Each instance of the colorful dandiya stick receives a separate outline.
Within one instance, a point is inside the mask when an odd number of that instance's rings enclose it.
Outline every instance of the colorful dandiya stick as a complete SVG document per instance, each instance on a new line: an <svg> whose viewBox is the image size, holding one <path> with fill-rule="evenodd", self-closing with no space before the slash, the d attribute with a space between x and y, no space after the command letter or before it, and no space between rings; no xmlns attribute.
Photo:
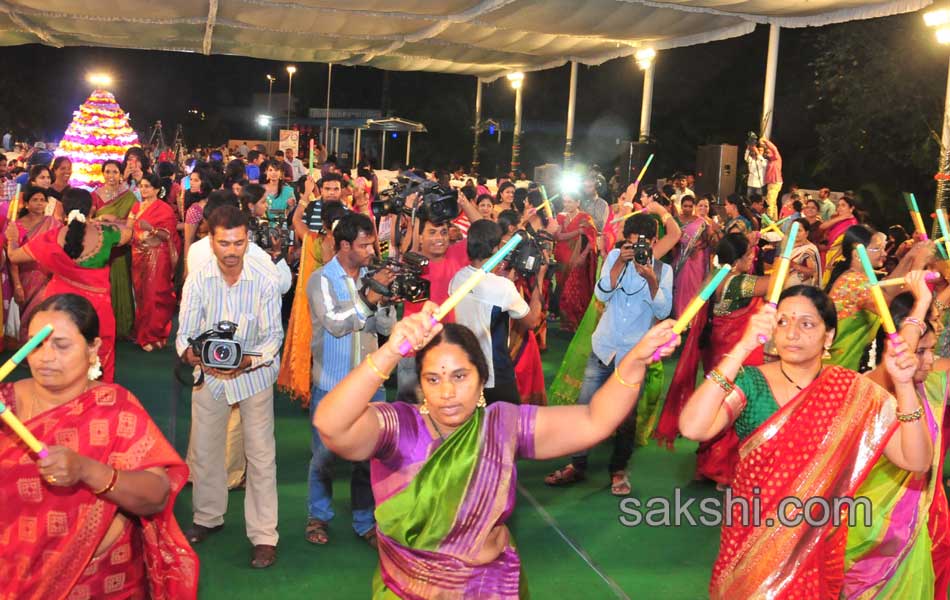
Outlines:
<svg viewBox="0 0 950 600"><path fill-rule="evenodd" d="M789 271L791 260L791 256L799 230L800 226L798 222L794 222L791 227L789 234L786 238L783 250L780 256L776 274L773 281L773 286L769 295L768 302L772 307L777 307ZM768 341L763 334L758 337L759 343L763 344Z"/></svg>
<svg viewBox="0 0 950 600"><path fill-rule="evenodd" d="M950 258L950 228L948 224L945 212L943 208L936 208L935 214L940 232L942 237L934 241L945 255L945 258Z"/></svg>
<svg viewBox="0 0 950 600"><path fill-rule="evenodd" d="M651 153L644 164L640 172L635 181L638 185L642 180L642 179L653 160L655 155Z"/></svg>
<svg viewBox="0 0 950 600"><path fill-rule="evenodd" d="M727 276L731 270L731 266L728 263L719 267L719 269L715 274L704 286L696 297L694 297L674 324L673 329L674 336L667 342L661 346L654 352L653 361L655 362L660 360L662 350L671 345L676 335L681 334L689 325L693 319Z"/></svg>
<svg viewBox="0 0 950 600"><path fill-rule="evenodd" d="M434 325L443 319L448 313L452 311L455 307L484 277L498 266L501 262L522 240L521 234L515 234L493 255L454 292L441 304L432 317L432 324ZM399 348L401 354L406 357L412 350L412 345L408 340L404 340Z"/></svg>
<svg viewBox="0 0 950 600"><path fill-rule="evenodd" d="M925 240L929 239L925 229L924 225L917 203L916 199L913 193L904 193L904 198L910 213L911 218L917 233Z"/></svg>
<svg viewBox="0 0 950 600"><path fill-rule="evenodd" d="M906 277L897 277L878 281L877 286L882 287L901 286L906 284ZM940 278L940 274L935 272L927 272L925 275L925 281L930 282L936 281ZM870 287L869 283L866 287Z"/></svg>
<svg viewBox="0 0 950 600"><path fill-rule="evenodd" d="M538 207L544 206L546 207L546 211L549 219L553 217L551 202L559 196L559 194L549 198L546 193L545 185L541 184L540 189L544 202Z"/></svg>
<svg viewBox="0 0 950 600"><path fill-rule="evenodd" d="M767 225L761 228L759 232L765 232L773 230L780 235L784 237L784 234L778 226L789 218L787 217L777 222L773 221L768 215L763 213L761 216L762 221Z"/></svg>
<svg viewBox="0 0 950 600"><path fill-rule="evenodd" d="M1 401L0 403L0 418L29 446L32 451L42 458L48 454L45 447ZM12 370L51 334L54 326L48 324L38 332L0 368L0 382L7 377Z"/></svg>
<svg viewBox="0 0 950 600"><path fill-rule="evenodd" d="M12 221L16 220L19 208L21 188L21 184L17 184L16 186L14 195L9 199L8 206L8 221Z"/></svg>
<svg viewBox="0 0 950 600"><path fill-rule="evenodd" d="M308 172L311 177L313 177L314 164L315 146L315 141L312 137L309 142L309 163Z"/></svg>
<svg viewBox="0 0 950 600"><path fill-rule="evenodd" d="M897 341L897 333L895 325L877 278L866 249L863 244L859 244L856 249L865 272L870 284L870 289L871 295L880 317L881 317L882 325L889 339L894 343Z"/></svg>

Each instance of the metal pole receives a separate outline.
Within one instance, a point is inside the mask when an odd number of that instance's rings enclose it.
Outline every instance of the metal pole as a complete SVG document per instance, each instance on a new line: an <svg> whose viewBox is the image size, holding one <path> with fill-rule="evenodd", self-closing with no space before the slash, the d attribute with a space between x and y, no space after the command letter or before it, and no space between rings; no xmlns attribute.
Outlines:
<svg viewBox="0 0 950 600"><path fill-rule="evenodd" d="M290 129L292 106L292 85L293 73L289 73L288 95L287 116L287 124L286 129Z"/></svg>
<svg viewBox="0 0 950 600"><path fill-rule="evenodd" d="M651 121L652 109L653 89L655 68L656 60L652 60L647 68L643 70L644 77L639 132L639 141L644 142L648 142L651 134Z"/></svg>
<svg viewBox="0 0 950 600"><path fill-rule="evenodd" d="M760 134L761 137L771 138L771 134L773 122L774 103L777 73L777 65L779 46L779 39L780 29L778 25L770 25L768 50L765 81L761 127Z"/></svg>
<svg viewBox="0 0 950 600"><path fill-rule="evenodd" d="M268 75L269 86L267 107L268 123L267 130L268 128L268 154L270 151L269 144L272 138L272 120L271 105L273 84L276 78L272 78Z"/></svg>
<svg viewBox="0 0 950 600"><path fill-rule="evenodd" d="M473 156L471 165L472 175L477 174L480 165L479 158L479 138L481 131L482 90L482 81L477 79L476 97L475 104L474 134L473 147Z"/></svg>
<svg viewBox="0 0 950 600"><path fill-rule="evenodd" d="M567 116L566 135L564 151L564 169L568 168L572 161L573 156L572 147L575 117L578 68L578 63L575 61L571 61L568 108Z"/></svg>
<svg viewBox="0 0 950 600"><path fill-rule="evenodd" d="M329 133L330 109L331 86L332 80L332 63L328 63L328 73L327 96L326 104L325 127L325 146L328 150L330 146L330 131Z"/></svg>
<svg viewBox="0 0 950 600"><path fill-rule="evenodd" d="M360 160L361 148L361 135L362 129L356 128L354 134L355 151L354 154L354 165L358 165Z"/></svg>
<svg viewBox="0 0 950 600"><path fill-rule="evenodd" d="M408 168L410 164L410 160L411 142L412 131L409 131L407 135L406 150L406 160L405 158L406 167Z"/></svg>
<svg viewBox="0 0 950 600"><path fill-rule="evenodd" d="M381 133L382 135L382 144L380 164L381 169L385 170L385 164L386 143L387 133L384 129Z"/></svg>
<svg viewBox="0 0 950 600"><path fill-rule="evenodd" d="M513 172L518 170L520 166L520 139L522 119L522 85L516 89L515 104L515 117L512 147L512 156L510 168Z"/></svg>
<svg viewBox="0 0 950 600"><path fill-rule="evenodd" d="M337 154L339 154L340 131L340 128L336 128L335 131L335 141L334 146L336 155Z"/></svg>
<svg viewBox="0 0 950 600"><path fill-rule="evenodd" d="M950 65L948 65L948 72L947 89L945 97L945 108L941 139L939 170L940 174L946 176L950 171ZM942 177L938 178L935 203L936 207L944 208L944 210L950 209L950 200L948 197L950 190L950 186L947 180Z"/></svg>

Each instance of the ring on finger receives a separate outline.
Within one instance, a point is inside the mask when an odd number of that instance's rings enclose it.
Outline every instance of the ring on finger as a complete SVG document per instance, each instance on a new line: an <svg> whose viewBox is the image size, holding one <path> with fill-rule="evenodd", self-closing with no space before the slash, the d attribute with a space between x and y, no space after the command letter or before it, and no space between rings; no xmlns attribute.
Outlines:
<svg viewBox="0 0 950 600"><path fill-rule="evenodd" d="M55 476L54 475L51 475L47 476L47 481L50 483L55 483L57 480Z"/></svg>

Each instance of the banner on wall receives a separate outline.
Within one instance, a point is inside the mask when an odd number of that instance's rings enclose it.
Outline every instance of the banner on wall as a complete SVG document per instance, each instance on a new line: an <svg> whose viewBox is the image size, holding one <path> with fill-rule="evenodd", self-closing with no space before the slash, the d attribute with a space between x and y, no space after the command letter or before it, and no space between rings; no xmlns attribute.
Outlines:
<svg viewBox="0 0 950 600"><path fill-rule="evenodd" d="M279 132L279 138L278 149L283 151L289 148L293 149L295 154L299 156L299 144L300 132L296 130L291 130L281 129Z"/></svg>

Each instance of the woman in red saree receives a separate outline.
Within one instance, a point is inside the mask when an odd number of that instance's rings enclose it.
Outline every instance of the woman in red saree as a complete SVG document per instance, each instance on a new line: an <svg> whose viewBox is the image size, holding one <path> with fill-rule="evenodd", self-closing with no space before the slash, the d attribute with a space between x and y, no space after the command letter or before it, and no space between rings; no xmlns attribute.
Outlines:
<svg viewBox="0 0 950 600"><path fill-rule="evenodd" d="M676 438L681 411L695 389L696 375L701 360L705 370L719 363L723 355L739 341L750 319L754 315L771 284L770 278L748 275L754 259L755 247L750 244L745 234L729 233L718 244L716 258L719 264L730 264L733 268L722 287L715 292L713 305L707 304L694 319L675 370L655 435L662 442L671 448ZM726 429L716 437L702 442L697 450L696 477L715 481L720 490L732 482L738 458L738 439L732 429ZM745 359L744 365L762 365L765 359L760 346ZM707 325L710 311L712 315L711 324Z"/></svg>
<svg viewBox="0 0 950 600"><path fill-rule="evenodd" d="M820 223L819 227L822 237L819 247L823 264L823 272L829 277L835 263L841 259L841 247L844 234L849 228L860 223L854 214L855 204L854 200L845 196L837 201L837 210L835 216L827 221ZM828 280L824 280L821 285L826 285Z"/></svg>
<svg viewBox="0 0 950 600"><path fill-rule="evenodd" d="M633 408L653 351L674 338L671 320L657 325L620 361L615 372L593 398L590 405L543 407L498 402L486 407L482 391L489 371L475 335L461 324L433 325L434 304L428 301L422 311L395 324L389 342L371 354L321 401L312 419L324 442L334 452L347 460L371 460L371 478L375 498L380 564L374 583L374 599L420 600L424 599L461 600L471 598L506 600L527 597L519 558L506 523L515 508L518 457L543 460L587 448L606 438ZM424 402L420 404L369 402L401 358L400 348L404 343L418 352L416 366ZM675 343L661 352L668 356Z"/></svg>
<svg viewBox="0 0 950 600"><path fill-rule="evenodd" d="M575 331L589 304L592 296L596 279L596 255L597 232L593 219L586 213L579 210L579 201L569 194L562 194L564 212L557 215L557 220L561 230L556 234L555 258L559 266L556 282L558 290L561 327L566 333Z"/></svg>
<svg viewBox="0 0 950 600"><path fill-rule="evenodd" d="M52 216L44 215L49 200L45 189L38 187L28 187L23 195L24 207L15 222L8 226L7 236L13 248L18 248L51 229L57 228L62 225ZM20 329L19 342L24 343L28 340L25 324L29 322L31 316L36 307L45 298L43 293L51 274L35 263L28 263L21 265L11 265L10 270L14 288L14 297L20 310L20 320L22 325Z"/></svg>
<svg viewBox="0 0 950 600"><path fill-rule="evenodd" d="M142 199L129 213L128 226L133 229L132 268L132 281L135 298L136 311L134 329L135 342L147 352L164 347L171 332L171 322L176 309L174 275L179 253L179 237L177 231L177 221L173 208L157 196L163 188L159 176L147 173L138 184Z"/></svg>
<svg viewBox="0 0 950 600"><path fill-rule="evenodd" d="M50 297L39 306L29 327L32 335L49 323L55 332L27 358L33 378L0 385L0 399L48 449L48 456L38 459L8 427L0 425L0 461L4 470L0 494L5 503L0 520L0 597L4 600L63 600L81 598L151 598L155 600L187 600L197 598L198 558L186 542L173 514L174 499L187 480L187 468L136 398L120 386L89 381L97 361L98 321L94 307L82 297L67 294Z"/></svg>
<svg viewBox="0 0 950 600"><path fill-rule="evenodd" d="M86 223L92 204L91 193L81 188L71 188L64 193L62 204L67 215L66 226L48 231L18 249L8 248L8 258L12 264L20 264L34 261L53 274L45 290L45 297L65 293L77 294L89 300L95 308L99 318L99 336L102 341L99 348L103 382L110 383L114 381L115 354L115 319L111 303L109 258L113 248L128 243L132 232L123 225L92 222Z"/></svg>
<svg viewBox="0 0 950 600"><path fill-rule="evenodd" d="M811 286L795 286L784 291L776 308L765 304L751 320L742 338L709 374L684 407L679 424L685 438L707 440L731 426L741 439L740 458L732 488L729 519L723 526L719 555L714 566L710 588L710 598L801 598L830 600L839 598L845 574L845 545L849 528L836 499L851 498L882 453L904 471L925 472L930 468L934 448L912 380L919 360L902 339L888 346L884 361L894 386L896 398L867 378L845 368L822 366L823 349L833 340L836 324L834 305L825 293ZM760 347L759 337L773 338L780 360L760 367L742 367L745 357ZM873 512L874 519L886 519L889 515ZM739 499L754 507L751 512Z"/></svg>

